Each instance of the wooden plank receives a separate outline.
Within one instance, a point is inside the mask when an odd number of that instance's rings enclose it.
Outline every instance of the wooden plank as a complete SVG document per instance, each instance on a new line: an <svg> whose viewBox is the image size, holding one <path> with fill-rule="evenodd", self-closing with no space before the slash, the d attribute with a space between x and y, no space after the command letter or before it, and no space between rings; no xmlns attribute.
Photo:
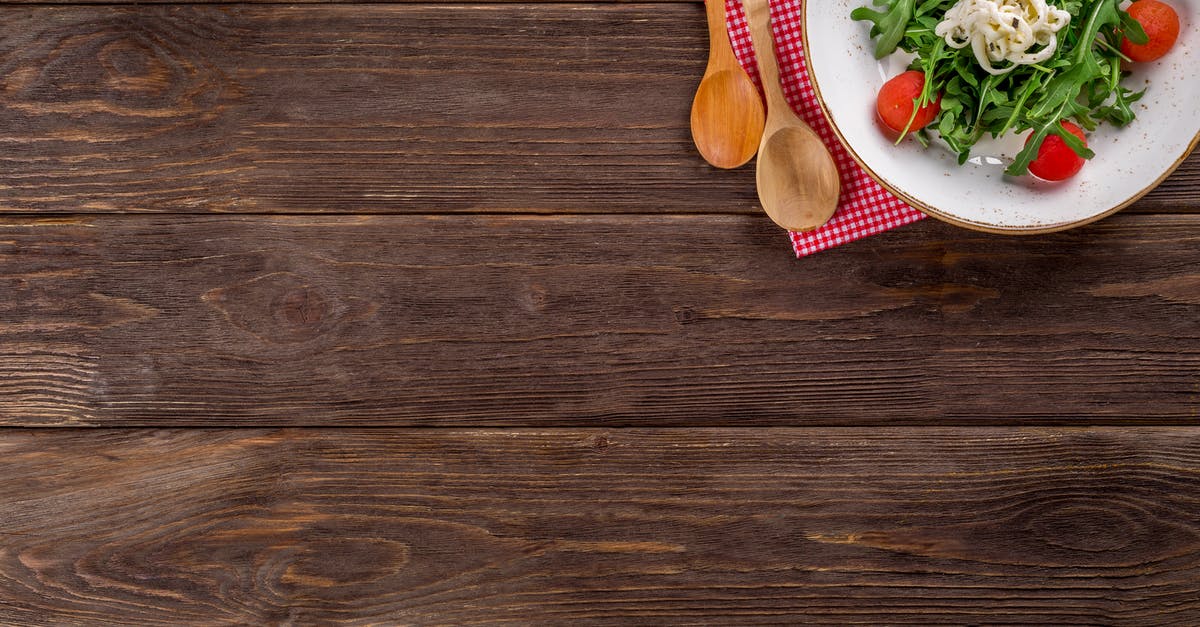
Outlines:
<svg viewBox="0 0 1200 627"><path fill-rule="evenodd" d="M0 549L0 619L7 624L437 624L940 624L1195 624L1200 621L1200 430L1195 428L989 429L870 429L449 431L441 430L116 430L3 431L0 438L0 513L5 541Z"/></svg>
<svg viewBox="0 0 1200 627"><path fill-rule="evenodd" d="M672 211L685 203L747 210L754 196L750 174L714 175L694 153L686 129L691 94L702 75L707 44L700 4L671 5L437 6L173 7L33 7L8 9L0 45L2 75L0 208L10 211L110 212L115 211L396 212L461 211ZM697 180L711 181L700 194L693 188Z"/></svg>
<svg viewBox="0 0 1200 627"><path fill-rule="evenodd" d="M801 260L794 260L785 237L762 216L447 216L305 217L112 216L55 220L9 219L0 224L0 421L8 425L457 425L663 425L964 424L1093 422L1192 424L1200 404L1200 216L1120 216L1071 233L1023 238L977 234L928 221Z"/></svg>
<svg viewBox="0 0 1200 627"><path fill-rule="evenodd" d="M0 212L227 212L316 213L533 212L758 213L752 167L726 173L705 166L692 146L687 125L691 97L702 73L707 46L702 8L697 2L680 4L361 6L9 7L0 41ZM1200 157L1192 157L1175 177L1132 210L1192 212L1200 208Z"/></svg>
<svg viewBox="0 0 1200 627"><path fill-rule="evenodd" d="M294 1L276 0L238 0L234 2L227 0L190 0L183 2L176 0L0 0L0 5L99 5L103 6L152 5L212 5L216 4L285 5L363 5L380 6L392 4L431 4L423 0L298 0ZM704 0L601 0L605 2L628 4L674 4L703 3ZM437 4L448 5L482 5L511 3L513 0L440 0ZM521 0L522 5L564 4L599 4L598 0Z"/></svg>

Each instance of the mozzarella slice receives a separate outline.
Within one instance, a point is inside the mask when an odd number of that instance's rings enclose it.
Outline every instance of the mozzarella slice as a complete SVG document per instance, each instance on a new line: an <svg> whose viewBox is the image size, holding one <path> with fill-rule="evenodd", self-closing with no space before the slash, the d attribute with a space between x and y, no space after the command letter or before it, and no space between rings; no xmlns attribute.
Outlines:
<svg viewBox="0 0 1200 627"><path fill-rule="evenodd" d="M971 47L980 66L990 74L1001 75L1011 71L1018 66L1039 63L1050 58L1058 47L1057 32L1070 23L1070 14L1049 4L1044 0L961 0L947 12L943 20L937 26L934 32L953 48ZM1000 68L995 65L1008 62Z"/></svg>

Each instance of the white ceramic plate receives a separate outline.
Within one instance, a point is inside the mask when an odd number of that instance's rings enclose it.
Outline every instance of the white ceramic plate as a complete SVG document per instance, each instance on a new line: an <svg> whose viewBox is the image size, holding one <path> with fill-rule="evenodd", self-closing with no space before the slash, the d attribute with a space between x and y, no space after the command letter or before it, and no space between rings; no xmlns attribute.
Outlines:
<svg viewBox="0 0 1200 627"><path fill-rule="evenodd" d="M1074 178L1054 185L1028 177L1010 178L1002 173L1024 140L1023 135L976 146L971 163L958 166L954 153L933 143L928 149L909 138L896 147L876 126L875 97L884 81L903 70L907 59L893 58L877 61L873 56L874 43L869 36L870 23L850 20L849 12L871 0L810 0L805 3L804 35L809 71L826 116L858 162L882 184L915 207L931 215L965 227L994 232L1021 233L1057 231L1085 224L1120 210L1153 189L1183 161L1200 139L1200 24L1200 0L1167 0L1179 13L1182 25L1179 40L1167 56L1155 63L1139 64L1124 84L1132 88L1149 87L1145 97L1134 106L1138 119L1122 130L1105 123L1089 136L1089 146L1097 153Z"/></svg>

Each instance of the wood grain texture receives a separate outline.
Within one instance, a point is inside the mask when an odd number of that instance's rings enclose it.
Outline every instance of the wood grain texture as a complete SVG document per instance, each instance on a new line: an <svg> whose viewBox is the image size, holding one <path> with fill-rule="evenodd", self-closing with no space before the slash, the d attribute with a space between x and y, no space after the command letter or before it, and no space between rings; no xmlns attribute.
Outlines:
<svg viewBox="0 0 1200 627"><path fill-rule="evenodd" d="M703 10L699 3L662 4L437 6L319 5L288 7L242 5L146 7L6 7L0 42L0 212L251 212L284 213L572 212L757 213L752 167L727 173L706 166L692 145L688 128L690 101L701 76L707 48ZM1131 210L1193 212L1200 209L1200 158L1194 157L1157 191Z"/></svg>
<svg viewBox="0 0 1200 627"><path fill-rule="evenodd" d="M0 208L11 211L332 212L529 211L670 211L647 198L698 199L708 207L749 209L754 199L752 177L714 174L692 149L688 129L689 101L702 74L707 45L701 4L671 5L435 6L171 7L11 8L0 42L0 140L6 148L0 169ZM691 193L698 180L708 181L704 195Z"/></svg>
<svg viewBox="0 0 1200 627"><path fill-rule="evenodd" d="M1200 619L1200 429L871 429L446 431L442 430L6 431L0 434L0 507L0 622L25 625L338 624L1026 624L1195 625Z"/></svg>
<svg viewBox="0 0 1200 627"><path fill-rule="evenodd" d="M954 424L1098 422L1192 424L1200 406L1200 218L1193 216L1121 216L1070 233L1024 238L976 234L928 221L801 260L791 257L784 235L761 216L597 216L255 217L115 216L56 220L8 219L0 226L0 358L0 422L9 425L680 425Z"/></svg>
<svg viewBox="0 0 1200 627"><path fill-rule="evenodd" d="M163 5L248 5L372 5L377 6L393 4L434 4L421 0L298 0L294 1L276 0L190 0L184 2L178 0L0 0L0 5L32 5L37 6L76 5L125 6ZM535 7L546 4L645 4L665 3L670 4L703 3L703 0L520 0L520 4ZM467 5L513 4L513 0L441 0L435 4L446 6Z"/></svg>

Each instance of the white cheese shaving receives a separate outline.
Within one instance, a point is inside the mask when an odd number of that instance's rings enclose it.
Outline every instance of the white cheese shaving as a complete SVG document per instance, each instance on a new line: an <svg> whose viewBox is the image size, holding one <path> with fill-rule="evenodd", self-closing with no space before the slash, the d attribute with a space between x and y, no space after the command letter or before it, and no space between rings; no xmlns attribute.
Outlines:
<svg viewBox="0 0 1200 627"><path fill-rule="evenodd" d="M1067 25L1071 18L1069 13L1047 4L1045 0L960 0L936 27L935 33L951 47L963 48L970 44L981 67L992 75L1001 75L1011 71L1017 66L1039 63L1048 59L1054 54L1058 44L1056 33ZM1009 62L1007 66L995 67L1000 62ZM1039 51L1029 52L1036 46L1043 46Z"/></svg>

